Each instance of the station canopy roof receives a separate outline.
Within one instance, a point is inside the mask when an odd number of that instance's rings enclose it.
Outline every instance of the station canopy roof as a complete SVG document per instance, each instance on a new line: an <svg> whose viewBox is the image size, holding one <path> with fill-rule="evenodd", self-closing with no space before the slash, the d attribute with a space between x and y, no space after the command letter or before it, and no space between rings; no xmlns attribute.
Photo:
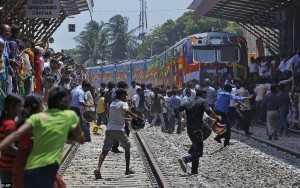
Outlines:
<svg viewBox="0 0 300 188"><path fill-rule="evenodd" d="M215 18L228 20L237 22L240 25L258 38L262 38L264 42L273 44L277 46L278 41L280 36L280 30L284 20L289 19L287 11L291 10L295 6L300 6L300 1L288 0L194 0L188 7L188 9L194 10L194 18L199 19L203 16L213 17Z"/></svg>
<svg viewBox="0 0 300 188"><path fill-rule="evenodd" d="M36 41L47 41L56 30L66 18L79 14L84 11L89 11L92 16L92 9L94 5L93 0L59 0L60 4L60 12L58 18L26 18L26 6L29 0L0 0L0 15L1 23L10 24L8 25L15 24L21 26L22 30L22 35L31 37Z"/></svg>
<svg viewBox="0 0 300 188"><path fill-rule="evenodd" d="M290 7L299 6L300 2L292 0L195 0L189 5L188 9L196 11L194 15L197 20L202 16L207 16L239 22L247 24L258 25L264 27L275 28L279 28L281 23L280 20L279 13L283 13L280 11L286 10Z"/></svg>

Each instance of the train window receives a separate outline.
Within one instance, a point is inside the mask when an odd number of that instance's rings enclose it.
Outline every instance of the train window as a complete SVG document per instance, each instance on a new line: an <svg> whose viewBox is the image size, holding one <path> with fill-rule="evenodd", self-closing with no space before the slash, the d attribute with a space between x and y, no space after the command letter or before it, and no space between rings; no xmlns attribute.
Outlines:
<svg viewBox="0 0 300 188"><path fill-rule="evenodd" d="M231 47L220 47L217 51L218 62L239 62L239 48Z"/></svg>
<svg viewBox="0 0 300 188"><path fill-rule="evenodd" d="M215 62L215 49L213 48L194 48L193 53L193 58L194 62Z"/></svg>

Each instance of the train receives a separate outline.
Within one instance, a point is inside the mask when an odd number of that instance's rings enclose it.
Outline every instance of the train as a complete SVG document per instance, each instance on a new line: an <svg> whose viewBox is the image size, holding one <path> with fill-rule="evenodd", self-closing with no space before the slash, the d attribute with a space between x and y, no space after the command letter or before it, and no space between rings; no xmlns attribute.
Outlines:
<svg viewBox="0 0 300 188"><path fill-rule="evenodd" d="M166 85L164 86L174 86L181 88L183 84L193 80L200 82L207 78L212 80L217 79L225 81L228 75L230 74L232 78L247 78L247 66L248 60L246 39L241 36L235 34L223 32L205 32L203 33L195 34L182 39L162 53L149 59L137 60L130 60L117 64L111 64L100 66L85 68L87 78L95 87L99 87L101 82L102 83L125 81L129 84L133 81L140 83L151 84L154 86Z"/></svg>

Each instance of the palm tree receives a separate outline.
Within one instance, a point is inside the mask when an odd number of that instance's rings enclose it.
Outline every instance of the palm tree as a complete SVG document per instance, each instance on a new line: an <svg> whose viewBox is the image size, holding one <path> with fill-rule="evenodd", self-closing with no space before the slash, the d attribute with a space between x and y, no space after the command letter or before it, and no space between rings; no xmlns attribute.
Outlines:
<svg viewBox="0 0 300 188"><path fill-rule="evenodd" d="M103 61L108 60L110 52L108 45L107 34L106 29L106 25L103 21L99 23L95 21L90 21L92 22L87 23L84 31L81 32L79 36L75 37L74 40L78 43L77 48L78 54L81 54L80 58L79 56L79 61L84 63L87 66L94 66L97 64L97 60L99 59Z"/></svg>
<svg viewBox="0 0 300 188"><path fill-rule="evenodd" d="M139 28L139 27L132 29L134 30L128 31L128 18L126 17L122 17L121 15L117 15L113 17L109 20L109 21L107 29L108 37L110 43L112 60L114 61L118 61L127 59L132 57L136 57L137 52L138 43L139 37L134 35Z"/></svg>

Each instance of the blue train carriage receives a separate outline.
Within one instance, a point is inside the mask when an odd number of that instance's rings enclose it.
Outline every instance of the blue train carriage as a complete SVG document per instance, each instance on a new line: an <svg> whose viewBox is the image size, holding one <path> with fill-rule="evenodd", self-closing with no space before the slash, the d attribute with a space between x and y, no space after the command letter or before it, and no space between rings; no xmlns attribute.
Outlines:
<svg viewBox="0 0 300 188"><path fill-rule="evenodd" d="M102 67L100 66L96 66L98 67L92 67L86 68L86 73L87 77L86 78L95 88L99 88L100 87L101 75L101 71Z"/></svg>
<svg viewBox="0 0 300 188"><path fill-rule="evenodd" d="M117 78L116 77L116 65L110 64L112 65L107 65L102 67L102 78L101 82L106 83L110 82L114 82L115 83Z"/></svg>
<svg viewBox="0 0 300 188"><path fill-rule="evenodd" d="M146 61L148 60L138 60L140 61L133 62L131 66L132 68L132 81L136 81L138 83L146 83ZM129 84L131 84L130 82Z"/></svg>
<svg viewBox="0 0 300 188"><path fill-rule="evenodd" d="M226 79L229 74L235 78L239 78L246 79L247 75L247 47L246 40L242 37L235 34L228 33L222 32L207 32L194 35L188 37L185 43L184 52L185 67L184 74L184 78L185 82L195 79L201 81L208 77L212 81L214 80L223 83Z"/></svg>
<svg viewBox="0 0 300 188"><path fill-rule="evenodd" d="M128 84L130 85L132 78L132 73L131 75L132 69L132 63L134 62L130 61L127 61L129 62L126 62L116 65L116 82L123 81L124 81Z"/></svg>

